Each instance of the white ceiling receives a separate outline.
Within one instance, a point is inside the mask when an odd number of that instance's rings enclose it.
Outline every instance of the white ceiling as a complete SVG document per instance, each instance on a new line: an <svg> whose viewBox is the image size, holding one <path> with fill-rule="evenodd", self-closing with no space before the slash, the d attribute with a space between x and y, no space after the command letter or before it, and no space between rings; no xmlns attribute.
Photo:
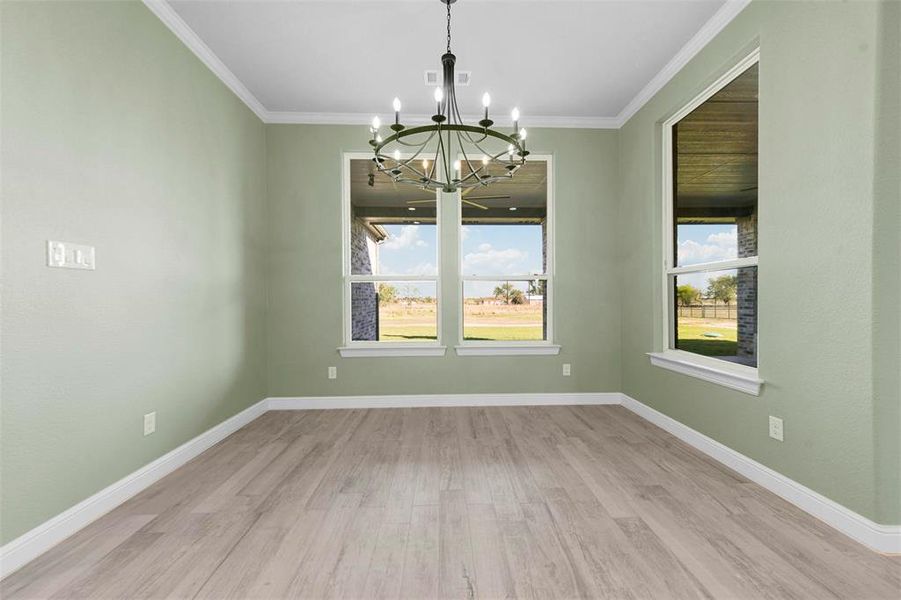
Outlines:
<svg viewBox="0 0 901 600"><path fill-rule="evenodd" d="M403 101L405 114L427 115L434 111L430 90L422 80L425 69L440 69L440 56L445 50L445 7L437 0L317 0L269 1L144 0L151 8L265 120L295 122L366 122L378 110L387 119L395 95ZM707 0L460 0L453 5L453 46L458 70L472 71L472 87L457 89L460 108L466 114L479 114L481 93L490 91L495 114L506 114L515 104L523 112L522 125L561 125L616 126L655 90L736 14L747 1Z"/></svg>

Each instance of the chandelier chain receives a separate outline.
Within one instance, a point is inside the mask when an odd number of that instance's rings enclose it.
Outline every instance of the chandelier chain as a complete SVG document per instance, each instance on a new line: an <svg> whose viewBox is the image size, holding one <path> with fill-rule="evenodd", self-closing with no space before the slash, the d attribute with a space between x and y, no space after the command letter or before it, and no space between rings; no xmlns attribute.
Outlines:
<svg viewBox="0 0 901 600"><path fill-rule="evenodd" d="M447 1L447 53L451 53L451 3Z"/></svg>

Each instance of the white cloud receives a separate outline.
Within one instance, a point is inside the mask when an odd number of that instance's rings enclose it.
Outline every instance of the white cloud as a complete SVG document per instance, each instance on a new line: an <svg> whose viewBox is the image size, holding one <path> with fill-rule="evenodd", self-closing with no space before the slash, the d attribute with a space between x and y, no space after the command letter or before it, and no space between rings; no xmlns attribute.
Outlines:
<svg viewBox="0 0 901 600"><path fill-rule="evenodd" d="M420 238L418 225L406 225L402 227L399 235L391 235L382 243L382 247L389 250L397 250L416 247L424 247L428 244Z"/></svg>
<svg viewBox="0 0 901 600"><path fill-rule="evenodd" d="M461 229L461 241L464 241L468 239L469 235L471 232L470 228L464 225Z"/></svg>
<svg viewBox="0 0 901 600"><path fill-rule="evenodd" d="M737 230L732 230L732 231L716 233L708 235L707 241L714 244L726 247L730 246L735 248L737 245Z"/></svg>
<svg viewBox="0 0 901 600"><path fill-rule="evenodd" d="M406 270L405 274L408 275L424 276L429 275L437 275L437 268L435 265L428 262L422 262Z"/></svg>
<svg viewBox="0 0 901 600"><path fill-rule="evenodd" d="M679 243L678 248L679 265L687 265L732 259L737 257L737 232L731 231L712 234L708 235L706 242L702 244L693 240L686 240Z"/></svg>
<svg viewBox="0 0 901 600"><path fill-rule="evenodd" d="M463 259L463 273L468 274L480 273L485 274L503 274L510 275L529 272L522 266L528 257L528 253L512 248L500 250L493 248L488 242L478 245L478 252L467 253Z"/></svg>

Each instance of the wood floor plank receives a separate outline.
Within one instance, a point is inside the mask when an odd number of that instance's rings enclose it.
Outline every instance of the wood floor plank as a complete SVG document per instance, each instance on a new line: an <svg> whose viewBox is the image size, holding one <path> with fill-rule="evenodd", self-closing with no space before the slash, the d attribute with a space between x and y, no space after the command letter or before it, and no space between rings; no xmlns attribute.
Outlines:
<svg viewBox="0 0 901 600"><path fill-rule="evenodd" d="M493 504L485 504L468 504L467 511L469 518L470 537L475 578L475 596L479 598L511 598L515 596L515 588L506 557L502 532Z"/></svg>
<svg viewBox="0 0 901 600"><path fill-rule="evenodd" d="M401 598L436 598L438 591L439 569L439 508L437 504L413 506L409 534L406 546L401 591Z"/></svg>
<svg viewBox="0 0 901 600"><path fill-rule="evenodd" d="M379 530L376 545L366 575L363 597L375 600L399 598L404 568L404 561L410 526L409 522L383 522Z"/></svg>
<svg viewBox="0 0 901 600"><path fill-rule="evenodd" d="M475 597L475 570L473 564L470 530L465 494L462 490L445 490L440 493L439 518L439 597L451 599L471 599Z"/></svg>
<svg viewBox="0 0 901 600"><path fill-rule="evenodd" d="M32 578L15 580L8 588L4 586L1 596L12 595L25 598L48 598L64 588L139 531L156 516L154 515L127 515L100 527L83 531L86 535L77 535L37 559L29 566L33 574Z"/></svg>
<svg viewBox="0 0 901 600"><path fill-rule="evenodd" d="M371 562L378 538L383 512L381 507L360 507L346 532L339 554L339 558L330 576L322 596L324 598L366 598L364 591Z"/></svg>
<svg viewBox="0 0 901 600"><path fill-rule="evenodd" d="M697 577L688 570L679 558L650 528L640 517L615 519L616 523L622 531L634 551L632 555L638 557L642 562L642 572L645 578L645 582L654 597L663 597L668 595L678 598L700 598L709 599L714 597L704 586Z"/></svg>
<svg viewBox="0 0 901 600"><path fill-rule="evenodd" d="M576 598L901 599L901 558L876 554L619 406L513 407L283 411L267 413L0 582L0 597L11 600L26 598L352 598Z"/></svg>
<svg viewBox="0 0 901 600"><path fill-rule="evenodd" d="M277 528L279 524L287 524L289 529L276 544L276 548L263 564L263 568L257 573L248 573L248 581L241 586L247 590L246 598L277 598L286 597L288 588L305 561L307 556L317 551L312 542L325 522L328 515L327 511L306 509L294 506L292 511L287 507L283 507L276 515L263 515L256 527ZM264 519L268 519L266 524L260 523Z"/></svg>
<svg viewBox="0 0 901 600"><path fill-rule="evenodd" d="M300 563L288 587L279 597L301 597L324 598L332 584L335 570L339 564L344 550L350 540L346 539L362 499L362 494L339 494L326 514L315 535L307 540L310 549Z"/></svg>

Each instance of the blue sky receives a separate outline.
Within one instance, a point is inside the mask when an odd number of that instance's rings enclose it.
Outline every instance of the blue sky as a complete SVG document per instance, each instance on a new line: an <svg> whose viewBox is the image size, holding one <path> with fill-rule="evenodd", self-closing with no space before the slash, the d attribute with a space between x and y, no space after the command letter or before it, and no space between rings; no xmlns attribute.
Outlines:
<svg viewBox="0 0 901 600"><path fill-rule="evenodd" d="M736 258L737 254L737 228L735 224L718 224L716 225L679 225L677 229L678 266L683 266ZM690 284L702 291L706 291L708 279L722 275L728 272L713 272L690 274L678 276L677 281L678 285ZM729 271L731 275L735 271Z"/></svg>
<svg viewBox="0 0 901 600"><path fill-rule="evenodd" d="M542 272L542 255L541 228L537 225L465 225L462 230L462 268L464 275L528 275ZM399 280L406 275L433 275L437 273L436 230L435 225L384 225L389 236L380 247L380 274L398 275ZM683 266L733 258L737 257L736 227L733 223L713 225L679 225L678 230L678 266ZM719 272L683 275L679 277L679 284L689 283L702 290L706 289L708 278L723 274ZM466 291L467 296L489 296L496 284L492 282L468 284Z"/></svg>
<svg viewBox="0 0 901 600"><path fill-rule="evenodd" d="M384 229L388 232L388 238L382 242L379 251L379 273L383 275L437 275L436 225L424 225L383 225Z"/></svg>
<svg viewBox="0 0 901 600"><path fill-rule="evenodd" d="M462 262L463 272L468 275L527 275L542 272L542 250L541 227L537 225L466 225L462 230ZM437 272L436 229L435 225L389 225L383 226L390 236L380 246L380 274L410 275L432 275ZM489 282L467 285L466 295L486 296L491 294L496 284Z"/></svg>

